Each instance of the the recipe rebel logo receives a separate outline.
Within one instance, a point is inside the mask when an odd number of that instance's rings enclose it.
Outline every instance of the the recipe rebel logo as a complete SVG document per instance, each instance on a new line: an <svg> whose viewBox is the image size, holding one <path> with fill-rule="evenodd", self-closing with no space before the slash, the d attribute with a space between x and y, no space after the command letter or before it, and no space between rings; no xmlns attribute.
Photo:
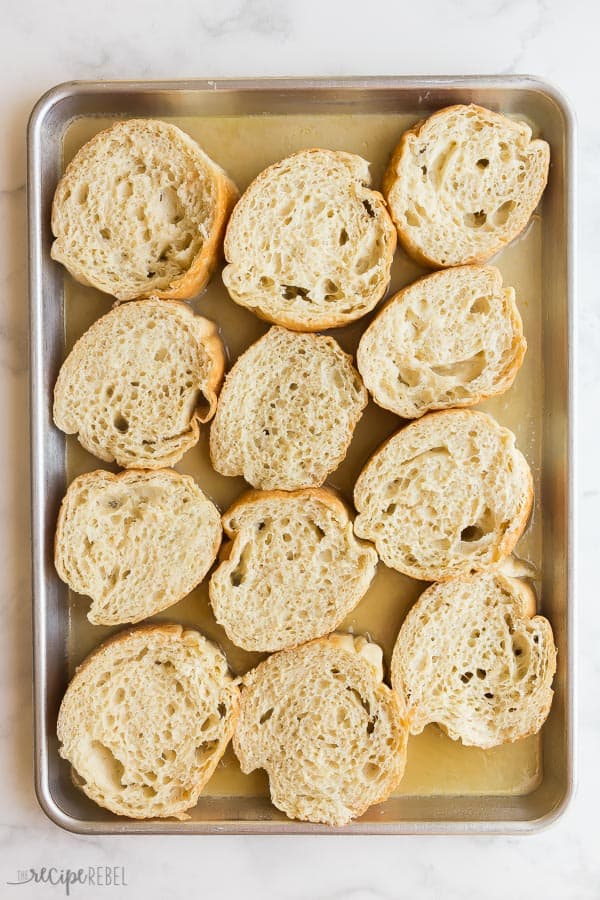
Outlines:
<svg viewBox="0 0 600 900"><path fill-rule="evenodd" d="M121 888L128 887L127 874L124 866L97 866L74 869L50 866L37 869L33 868L18 870L16 880L7 881L6 884L12 886L22 886L28 884L41 884L55 886L64 886L65 896L70 896L75 887L92 887Z"/></svg>

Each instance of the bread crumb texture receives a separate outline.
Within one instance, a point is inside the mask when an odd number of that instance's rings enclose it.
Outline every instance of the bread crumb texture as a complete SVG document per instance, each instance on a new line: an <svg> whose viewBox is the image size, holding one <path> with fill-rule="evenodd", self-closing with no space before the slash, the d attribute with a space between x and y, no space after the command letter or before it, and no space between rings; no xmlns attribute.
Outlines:
<svg viewBox="0 0 600 900"><path fill-rule="evenodd" d="M407 701L412 733L418 735L429 722L437 722L452 739L485 749L539 732L549 712L553 696L552 683L556 668L556 651L551 626L544 617L535 615L535 596L527 583L496 573L487 573L432 586L423 593L403 623L394 649L392 663L392 684Z"/></svg>
<svg viewBox="0 0 600 900"><path fill-rule="evenodd" d="M57 187L52 208L52 230L55 237L51 252L54 259L64 264L77 280L123 300L128 300L151 295L189 299L204 287L216 263L227 217L238 195L235 185L189 136L174 125L152 119L129 119L99 133L81 148L67 168Z"/></svg>
<svg viewBox="0 0 600 900"><path fill-rule="evenodd" d="M177 625L155 625L122 632L97 649L79 667L64 696L59 712L57 729L61 756L72 764L77 782L90 799L116 814L138 819L161 817L189 818L185 812L196 804L201 791L224 752L231 737L239 707L239 689L229 673L224 654L197 632Z"/></svg>
<svg viewBox="0 0 600 900"><path fill-rule="evenodd" d="M226 231L225 254L228 263L223 272L223 280L233 300L271 322L302 331L311 331L343 325L361 317L375 306L387 289L397 236L381 194L370 189L369 163L356 155L330 150L312 149L298 152L268 168L253 181L236 206Z"/></svg>
<svg viewBox="0 0 600 900"><path fill-rule="evenodd" d="M364 813L368 807L386 799L401 779L405 765L408 728L402 698L383 683L371 658L361 653L362 639L339 642L336 635L332 640L325 638L271 656L244 677L239 721L234 738L234 748L244 774L263 767L269 776L273 804L291 818L339 826Z"/></svg>
<svg viewBox="0 0 600 900"><path fill-rule="evenodd" d="M79 476L71 484L63 501L58 521L55 546L55 561L58 574L75 591L93 598L88 618L94 624L112 625L138 622L178 602L200 583L214 562L220 545L222 531L219 511L200 489L192 477L166 469L152 471L130 470L114 475L101 469Z"/></svg>
<svg viewBox="0 0 600 900"><path fill-rule="evenodd" d="M402 245L421 264L442 267L485 262L512 240L524 229L539 201L547 182L550 156L548 143L534 138L528 125L475 105L457 105L440 110L404 133L393 155L384 178L384 193Z"/></svg>
<svg viewBox="0 0 600 900"><path fill-rule="evenodd" d="M533 499L532 477L526 460L516 448L514 435L485 413L471 411L449 410L428 415L392 436L370 459L356 481L354 497L358 514L354 526L356 535L373 541L384 564L412 577L428 581L441 581L494 566L511 553L527 522Z"/></svg>
<svg viewBox="0 0 600 900"><path fill-rule="evenodd" d="M250 651L274 651L294 646L333 631L364 596L375 574L378 555L370 545L355 538L347 508L330 490L308 489L296 492L252 492L241 497L223 517L224 528L233 542L225 548L225 559L213 574L210 581L210 598L217 622L224 627L229 638L238 646Z"/></svg>
<svg viewBox="0 0 600 900"><path fill-rule="evenodd" d="M258 341L239 357L226 379L210 435L210 451L212 463L217 472L230 476L241 475L256 488L292 490L320 485L344 458L356 425L367 403L367 393L349 355L345 354L332 337L296 333L274 326Z"/></svg>
<svg viewBox="0 0 600 900"><path fill-rule="evenodd" d="M223 376L225 359L223 346L214 324L194 314L187 304L150 298L116 307L93 324L77 342L61 368L54 392L54 422L66 434L77 434L82 447L101 459L127 467L158 468L175 464L199 439L199 423L211 418L216 408L217 394Z"/></svg>
<svg viewBox="0 0 600 900"><path fill-rule="evenodd" d="M490 396L504 392L511 386L524 358L526 343L513 288L503 286L501 273L495 267L464 266L438 272L420 279L394 295L363 334L357 352L357 364L366 386L377 404L405 418L417 418L430 410L471 406Z"/></svg>

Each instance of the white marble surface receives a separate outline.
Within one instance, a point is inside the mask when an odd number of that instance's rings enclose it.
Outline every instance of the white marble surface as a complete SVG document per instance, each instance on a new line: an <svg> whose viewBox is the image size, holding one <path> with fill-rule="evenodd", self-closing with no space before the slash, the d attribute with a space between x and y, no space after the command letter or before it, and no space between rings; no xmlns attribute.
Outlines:
<svg viewBox="0 0 600 900"><path fill-rule="evenodd" d="M413 4L382 0L364 2L313 0L161 0L52 0L2 0L0 36L0 227L0 423L0 572L4 612L0 634L0 757L2 789L0 808L0 896L28 898L65 895L63 888L6 886L19 868L47 866L126 865L129 888L72 889L74 897L177 898L192 892L199 896L387 900L391 898L537 898L600 898L600 865L598 820L600 735L600 611L596 577L600 515L600 470L597 459L600 431L600 305L597 274L600 227L600 124L598 102L600 13L592 0L435 0ZM579 438L579 791L564 817L550 829L534 837L462 837L458 838L340 837L85 838L66 834L47 821L35 802L32 785L27 387L27 299L25 219L25 128L27 115L37 97L53 83L74 79L265 75L432 74L464 73L533 73L554 81L574 102L580 127L579 387L581 412Z"/></svg>

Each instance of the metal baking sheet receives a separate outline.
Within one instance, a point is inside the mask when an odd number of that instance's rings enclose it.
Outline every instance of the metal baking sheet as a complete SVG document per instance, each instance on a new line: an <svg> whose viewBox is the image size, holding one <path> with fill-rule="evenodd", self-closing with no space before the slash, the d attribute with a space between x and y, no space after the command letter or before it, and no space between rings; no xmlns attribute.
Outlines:
<svg viewBox="0 0 600 900"><path fill-rule="evenodd" d="M36 793L43 809L56 824L78 833L204 833L217 832L294 833L436 833L533 831L553 821L564 809L573 790L574 684L573 464L574 184L574 125L568 105L553 87L534 79L516 76L497 78L359 78L330 80L270 79L231 81L76 83L57 86L40 99L30 119L28 185L30 258L33 580ZM552 145L551 177L540 208L525 234L495 258L507 282L516 287L529 345L525 366L509 393L482 406L513 430L535 473L536 503L533 518L517 549L540 573L536 583L541 611L551 619L559 649L554 704L541 735L486 752L451 742L434 726L410 741L407 773L396 794L341 830L288 820L269 803L265 775L242 776L230 750L186 823L166 820L134 821L117 817L91 803L73 784L68 765L59 758L55 727L59 703L74 666L109 633L86 622L87 604L59 581L53 566L53 537L58 506L68 483L77 473L102 466L51 424L52 391L58 370L73 341L110 306L110 299L77 284L50 257L50 208L53 192L65 164L82 143L117 117L150 116L172 120L190 133L233 175L241 188L265 165L302 146L328 146L359 153L371 161L375 187L388 154L404 127L436 109L453 103L474 101L525 120ZM384 647L387 659L404 613L424 587L380 566L374 590L348 619L345 626L370 632ZM193 303L195 310L218 320L233 357L268 326L230 304L217 274L205 294ZM362 461L400 422L370 405L347 460L330 481L347 496ZM235 671L244 672L254 660L229 644L211 616L203 587L159 617L197 626L224 647ZM243 488L242 480L217 478L202 461L206 448L205 432L198 448L187 453L179 468L192 473L223 509ZM401 252L395 260L390 293L421 273ZM347 350L353 351L361 324L333 332Z"/></svg>

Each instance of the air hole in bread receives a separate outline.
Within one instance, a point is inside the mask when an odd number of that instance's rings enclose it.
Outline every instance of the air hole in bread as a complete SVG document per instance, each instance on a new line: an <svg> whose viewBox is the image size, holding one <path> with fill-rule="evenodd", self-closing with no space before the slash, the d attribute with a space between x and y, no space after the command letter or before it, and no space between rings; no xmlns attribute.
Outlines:
<svg viewBox="0 0 600 900"><path fill-rule="evenodd" d="M120 199L126 199L133 195L133 186L130 180L123 180L118 186L118 193Z"/></svg>
<svg viewBox="0 0 600 900"><path fill-rule="evenodd" d="M100 230L100 234L104 240L110 240L111 236L111 231L107 228L101 228Z"/></svg>
<svg viewBox="0 0 600 900"><path fill-rule="evenodd" d="M271 717L274 711L274 707L272 707L268 709L260 716L259 721L260 724L263 724L268 721Z"/></svg>
<svg viewBox="0 0 600 900"><path fill-rule="evenodd" d="M427 174L427 166L423 165L422 167L421 165L421 169L423 176L426 176Z"/></svg>
<svg viewBox="0 0 600 900"><path fill-rule="evenodd" d="M487 222L487 214L482 210L481 210L466 214L462 217L466 226L475 229L480 228Z"/></svg>
<svg viewBox="0 0 600 900"><path fill-rule="evenodd" d="M369 717L371 711L369 701L362 697L362 696L358 690L352 686L348 685L345 689L352 694L363 708Z"/></svg>
<svg viewBox="0 0 600 900"><path fill-rule="evenodd" d="M480 680L484 680L485 679L487 674L486 670L481 668L477 668L476 670L476 674L477 676Z"/></svg>
<svg viewBox="0 0 600 900"><path fill-rule="evenodd" d="M496 209L492 216L492 221L494 225L499 226L505 225L512 211L516 205L516 201L512 200L507 200Z"/></svg>
<svg viewBox="0 0 600 900"><path fill-rule="evenodd" d="M347 230L343 228L340 233L339 242L340 246L343 246L348 242L349 238Z"/></svg>
<svg viewBox="0 0 600 900"><path fill-rule="evenodd" d="M473 542L478 541L482 538L484 533L481 527L477 525L470 525L461 530L460 540L464 542Z"/></svg>
<svg viewBox="0 0 600 900"><path fill-rule="evenodd" d="M235 571L231 573L230 578L231 583L233 587L239 587L243 582L243 575L238 568Z"/></svg>
<svg viewBox="0 0 600 900"><path fill-rule="evenodd" d="M108 791L119 791L123 789L122 778L124 772L124 768L120 761L116 758L110 749L99 741L96 740L91 743L87 761L88 769L93 772L94 781Z"/></svg>
<svg viewBox="0 0 600 900"><path fill-rule="evenodd" d="M460 360L445 365L431 366L431 370L436 374L442 377L454 377L459 381L465 383L471 382L480 376L484 369L486 364L486 360L485 351L481 350L468 359ZM460 385L456 387L459 389Z"/></svg>
<svg viewBox="0 0 600 900"><path fill-rule="evenodd" d="M419 228L421 223L419 218L415 212L411 210L406 210L405 215L406 221L409 226Z"/></svg>
<svg viewBox="0 0 600 900"><path fill-rule="evenodd" d="M87 201L89 190L89 185L84 183L76 187L76 192L74 198L77 203L83 204Z"/></svg>
<svg viewBox="0 0 600 900"><path fill-rule="evenodd" d="M494 694L490 692L486 692L484 695L485 698L490 700L493 699L494 695Z"/></svg>
<svg viewBox="0 0 600 900"><path fill-rule="evenodd" d="M469 312L475 314L489 314L490 310L490 306L489 301L486 297L480 297L473 302L469 308Z"/></svg>
<svg viewBox="0 0 600 900"><path fill-rule="evenodd" d="M375 217L375 213L373 209L373 208L368 200L363 200L363 205L366 211L370 218L374 218Z"/></svg>
<svg viewBox="0 0 600 900"><path fill-rule="evenodd" d="M482 159L478 159L476 164L478 168L483 170L489 166L489 159L485 158L480 158Z"/></svg>
<svg viewBox="0 0 600 900"><path fill-rule="evenodd" d="M363 768L363 774L366 779L370 781L376 780L380 774L380 768L377 764L371 763L367 763Z"/></svg>
<svg viewBox="0 0 600 900"><path fill-rule="evenodd" d="M118 414L114 417L113 424L116 430L123 434L127 433L129 426L129 422L122 414Z"/></svg>
<svg viewBox="0 0 600 900"><path fill-rule="evenodd" d="M467 671L460 676L461 681L466 684L467 683L472 679L473 675L473 673L469 671Z"/></svg>
<svg viewBox="0 0 600 900"><path fill-rule="evenodd" d="M293 285L282 285L282 294L284 299L291 300L298 299L296 298L307 299L310 303L310 298L308 297L309 289Z"/></svg>

